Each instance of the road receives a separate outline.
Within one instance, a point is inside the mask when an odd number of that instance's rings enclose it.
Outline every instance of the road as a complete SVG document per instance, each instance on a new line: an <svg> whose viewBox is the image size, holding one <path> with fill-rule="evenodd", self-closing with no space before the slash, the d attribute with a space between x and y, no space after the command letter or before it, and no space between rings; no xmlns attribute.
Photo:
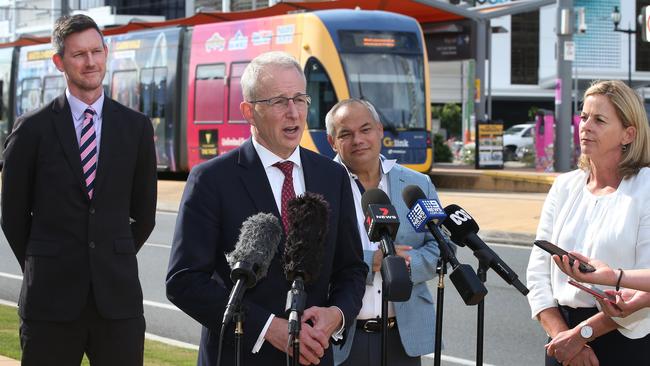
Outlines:
<svg viewBox="0 0 650 366"><path fill-rule="evenodd" d="M546 336L536 322L530 319L530 313L526 298L490 270L488 274L487 288L489 292L485 302L484 365L513 366L543 364L543 347ZM138 255L140 275L143 289L148 333L194 345L199 343L200 325L174 307L165 297L164 282L176 214L169 212L158 212L156 229ZM445 294L443 333L443 366L473 365L476 355L476 328L477 306L466 307L447 276ZM19 267L5 239L2 235L0 241L0 300L17 302L22 278ZM525 278L525 268L530 251L529 247L491 244L492 247L516 273ZM468 249L459 247L458 256L460 261L476 267L476 260ZM437 279L429 282L432 295L437 293ZM433 365L433 356L424 358L423 366Z"/></svg>

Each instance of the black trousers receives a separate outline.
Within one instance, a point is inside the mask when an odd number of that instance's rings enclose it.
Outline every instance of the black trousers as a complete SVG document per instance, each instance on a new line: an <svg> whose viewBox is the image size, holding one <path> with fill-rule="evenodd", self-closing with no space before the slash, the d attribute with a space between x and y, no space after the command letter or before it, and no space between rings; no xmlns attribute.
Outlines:
<svg viewBox="0 0 650 366"><path fill-rule="evenodd" d="M598 358L600 366L642 365L650 365L650 335L637 339L631 339L624 336L615 329L607 334L603 335L588 343ZM564 319L571 329L583 321L598 313L597 308L580 308L576 309L565 306L560 306L559 309ZM549 356L545 356L545 366L560 366L561 364L553 357Z"/></svg>
<svg viewBox="0 0 650 366"><path fill-rule="evenodd" d="M143 316L135 318L114 320L101 318L97 310L91 290L87 303L79 319L67 322L61 322L21 319L20 330L20 339L22 351L22 366L79 366L85 352L92 366L139 366L143 365L145 321Z"/></svg>
<svg viewBox="0 0 650 366"><path fill-rule="evenodd" d="M381 358L382 354L381 347L381 332L373 333L367 333L361 329L357 329L354 338L348 359L339 366L376 366L381 365ZM406 354L400 338L398 327L387 330L387 365L394 366L420 366L421 362L420 357L412 357Z"/></svg>

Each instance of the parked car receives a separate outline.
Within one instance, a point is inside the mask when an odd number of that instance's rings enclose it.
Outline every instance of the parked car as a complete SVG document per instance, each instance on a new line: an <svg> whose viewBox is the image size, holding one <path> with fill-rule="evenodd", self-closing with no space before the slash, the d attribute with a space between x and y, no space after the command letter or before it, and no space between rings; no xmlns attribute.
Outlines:
<svg viewBox="0 0 650 366"><path fill-rule="evenodd" d="M532 122L528 123L514 125L504 131L503 141L504 149L504 161L515 160L518 158L517 153L517 149L528 145L533 145L533 140L535 123Z"/></svg>

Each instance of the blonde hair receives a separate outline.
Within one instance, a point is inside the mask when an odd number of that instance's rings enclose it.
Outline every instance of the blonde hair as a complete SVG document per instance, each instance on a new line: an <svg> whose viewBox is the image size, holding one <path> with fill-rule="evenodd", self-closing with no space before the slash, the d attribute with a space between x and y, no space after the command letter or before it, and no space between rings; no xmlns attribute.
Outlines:
<svg viewBox="0 0 650 366"><path fill-rule="evenodd" d="M583 102L587 97L595 95L602 95L608 98L615 108L617 116L622 122L623 128L632 127L636 128L636 134L634 140L630 143L624 146L622 153L622 158L619 164L619 173L625 179L629 178L637 174L641 168L650 166L650 128L648 125L648 118L644 106L643 100L637 93L624 83L618 80L610 80L608 81L596 81L585 91ZM591 159L581 153L578 163L579 168L586 171L591 170Z"/></svg>

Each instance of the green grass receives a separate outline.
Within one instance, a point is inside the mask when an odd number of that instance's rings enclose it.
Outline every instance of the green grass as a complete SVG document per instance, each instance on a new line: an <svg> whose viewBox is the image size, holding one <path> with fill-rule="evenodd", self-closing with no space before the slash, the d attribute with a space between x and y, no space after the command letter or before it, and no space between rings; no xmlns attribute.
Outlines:
<svg viewBox="0 0 650 366"><path fill-rule="evenodd" d="M21 352L18 332L19 326L19 319L16 308L0 305L0 354L15 359L20 359Z"/></svg>
<svg viewBox="0 0 650 366"><path fill-rule="evenodd" d="M197 351L167 345L163 343L149 340L145 340L144 361L144 365L149 366L192 366L196 364L197 356ZM21 352L18 332L19 324L19 319L16 308L0 305L0 355L19 360L21 356ZM90 365L85 356L82 365Z"/></svg>

